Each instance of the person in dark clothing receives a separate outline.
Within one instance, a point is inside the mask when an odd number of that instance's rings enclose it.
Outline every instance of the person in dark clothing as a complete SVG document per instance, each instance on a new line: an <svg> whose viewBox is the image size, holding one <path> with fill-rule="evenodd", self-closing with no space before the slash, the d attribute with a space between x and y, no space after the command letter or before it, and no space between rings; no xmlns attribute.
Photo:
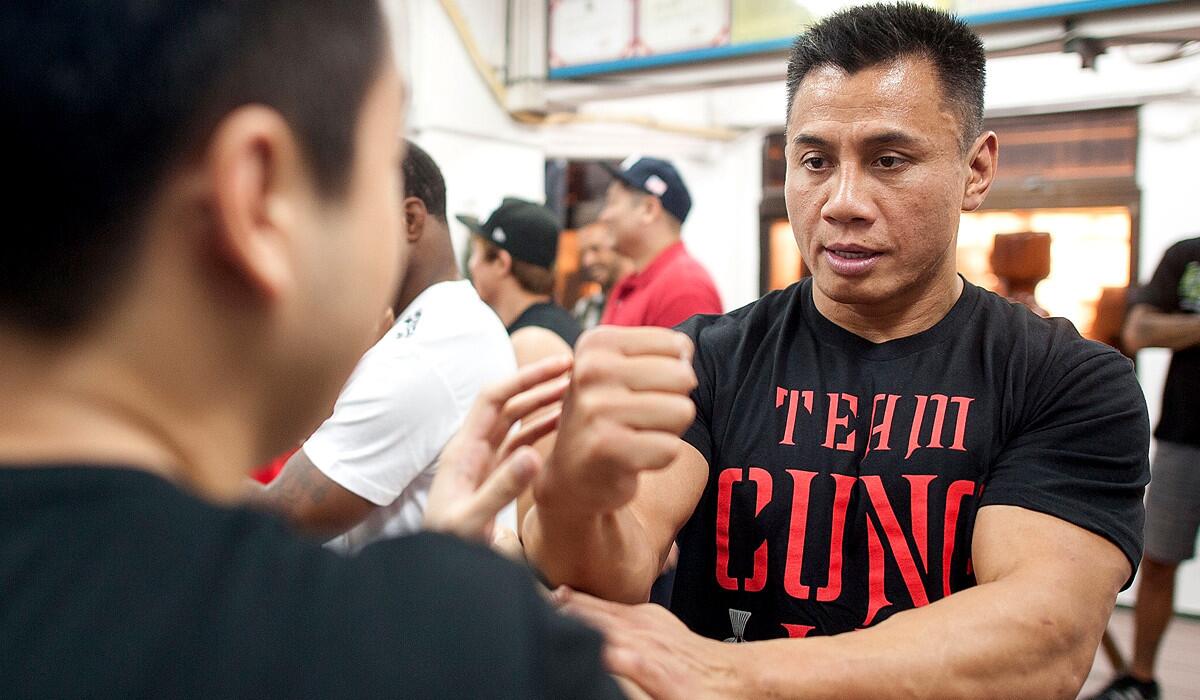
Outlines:
<svg viewBox="0 0 1200 700"><path fill-rule="evenodd" d="M1155 661L1161 640L1174 613L1175 576L1181 563L1194 557L1200 518L1200 237L1178 241L1165 252L1149 283L1135 290L1129 299L1130 309L1121 335L1126 349L1131 352L1150 347L1164 347L1173 351L1163 391L1160 420L1155 430L1156 446L1146 504L1145 552L1142 558L1135 610L1134 654L1128 673L1115 679L1094 700L1156 700L1160 694L1155 677Z"/></svg>
<svg viewBox="0 0 1200 700"><path fill-rule="evenodd" d="M53 192L54 206L15 210L22 241L0 257L0 612L0 696L6 698L619 697L619 689L600 664L600 636L544 604L526 570L481 546L432 532L368 546L356 559L343 558L297 537L273 516L236 506L248 469L285 449L318 423L377 331L379 312L396 297L405 242L397 235L405 93L376 0L301 3L282 0L66 3L17 0L0 8L0 74L8 163L22 174L9 189L14 202L36 202ZM485 391L443 453L425 512L428 527L486 541L494 514L536 474L540 458L527 445L552 426L533 421L500 447L513 421L559 398L570 359L561 357L532 367Z"/></svg>
<svg viewBox="0 0 1200 700"><path fill-rule="evenodd" d="M572 348L581 332L579 324L568 312L553 301L554 273L560 227L554 214L542 205L509 197L483 223L474 217L459 214L458 219L472 231L472 252L468 265L472 280L482 299L492 307L508 329L516 351L519 366Z"/></svg>
<svg viewBox="0 0 1200 700"><path fill-rule="evenodd" d="M1130 583L1140 557L1149 429L1145 402L1129 361L1108 346L1084 339L1063 319L1044 319L970 283L956 273L954 255L960 215L982 205L997 171L998 136L982 127L986 57L980 39L960 20L928 6L902 3L859 6L831 14L797 38L789 61L785 200L796 243L812 277L725 315L696 315L677 328L694 343L694 419L665 467L657 457L635 472L610 464L613 438L592 417L601 408L566 397L554 452L534 485L535 502L521 531L527 555L552 583L572 587L559 595L566 608L603 627L609 664L657 697L953 698L1073 698L1086 678L1119 590ZM643 603L674 539L681 552L670 611ZM574 383L603 380L579 376L595 359L587 336L577 346Z"/></svg>

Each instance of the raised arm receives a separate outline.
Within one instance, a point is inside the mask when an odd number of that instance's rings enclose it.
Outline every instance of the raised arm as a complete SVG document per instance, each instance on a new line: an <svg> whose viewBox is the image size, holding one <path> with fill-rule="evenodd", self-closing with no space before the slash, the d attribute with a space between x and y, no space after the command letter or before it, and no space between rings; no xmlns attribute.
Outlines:
<svg viewBox="0 0 1200 700"><path fill-rule="evenodd" d="M707 479L707 465L698 452L677 437L690 425L696 409L688 395L696 382L691 363L691 343L684 335L663 329L601 327L582 336L576 347L575 371L565 403L556 445L546 468L533 485L536 503L522 521L522 534L527 556L553 584L565 584L614 600L644 603L677 531L693 510Z"/></svg>

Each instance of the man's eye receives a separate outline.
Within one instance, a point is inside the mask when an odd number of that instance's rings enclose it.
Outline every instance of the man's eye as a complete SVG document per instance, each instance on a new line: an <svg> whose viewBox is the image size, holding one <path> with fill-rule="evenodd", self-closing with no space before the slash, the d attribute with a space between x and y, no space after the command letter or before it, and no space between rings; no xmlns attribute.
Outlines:
<svg viewBox="0 0 1200 700"><path fill-rule="evenodd" d="M826 167L827 163L824 158L814 156L807 158L803 161L803 165L810 170L820 170Z"/></svg>
<svg viewBox="0 0 1200 700"><path fill-rule="evenodd" d="M883 156L876 160L879 166L885 169L892 169L900 165L901 162L899 158L894 156Z"/></svg>

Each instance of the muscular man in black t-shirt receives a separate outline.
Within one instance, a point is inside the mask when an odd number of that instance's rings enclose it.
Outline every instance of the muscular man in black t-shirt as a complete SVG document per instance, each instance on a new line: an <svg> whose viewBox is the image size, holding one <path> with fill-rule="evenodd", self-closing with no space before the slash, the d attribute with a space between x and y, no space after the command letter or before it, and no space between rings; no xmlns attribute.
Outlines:
<svg viewBox="0 0 1200 700"><path fill-rule="evenodd" d="M730 314L695 318L679 327L694 343L696 417L668 468L633 475L608 460L611 434L597 434L593 403L567 401L554 454L535 486L536 504L523 524L527 552L551 580L600 597L564 589L559 598L607 632L609 664L659 697L811 697L816 698L1073 697L1086 676L1118 591L1131 580L1140 552L1149 429L1145 406L1129 361L1106 346L1082 339L1068 321L1043 319L963 280L954 269L959 212L979 208L995 176L997 135L982 130L984 55L980 41L965 25L934 9L902 4L859 7L833 15L797 39L790 62L786 200L790 221L811 278ZM673 538L681 551L671 610L623 604L643 601ZM584 335L577 348L575 384L604 381L584 371L613 338Z"/></svg>
<svg viewBox="0 0 1200 700"><path fill-rule="evenodd" d="M1133 291L1122 337L1127 350L1133 352L1148 347L1165 347L1173 351L1163 390L1159 421L1154 433L1156 440L1152 482L1146 499L1145 552L1141 563L1136 605L1134 652L1128 673L1118 677L1095 698L1099 700L1154 700L1160 696L1153 672L1158 648L1174 611L1175 577L1180 564L1194 556L1200 521L1200 237L1175 242L1164 254L1149 283Z"/></svg>

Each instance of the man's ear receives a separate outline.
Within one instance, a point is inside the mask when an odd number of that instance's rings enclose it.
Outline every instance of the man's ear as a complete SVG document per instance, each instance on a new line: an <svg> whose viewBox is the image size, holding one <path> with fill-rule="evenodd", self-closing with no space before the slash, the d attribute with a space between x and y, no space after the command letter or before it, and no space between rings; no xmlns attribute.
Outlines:
<svg viewBox="0 0 1200 700"><path fill-rule="evenodd" d="M998 160L998 141L995 132L988 131L977 138L971 149L968 162L969 172L962 202L962 211L968 212L977 210L983 203L995 177Z"/></svg>
<svg viewBox="0 0 1200 700"><path fill-rule="evenodd" d="M665 211L659 198L650 194L641 194L638 209L642 216L644 222L648 223L665 215Z"/></svg>
<svg viewBox="0 0 1200 700"><path fill-rule="evenodd" d="M428 214L427 208L421 199L409 196L405 198L402 203L405 216L405 230L407 239L410 244L416 243L423 235Z"/></svg>
<svg viewBox="0 0 1200 700"><path fill-rule="evenodd" d="M217 126L210 140L204 163L212 195L213 232L218 256L249 288L268 299L278 298L295 284L295 246L300 227L315 194L301 151L292 131L279 112L260 105L248 105L229 113Z"/></svg>
<svg viewBox="0 0 1200 700"><path fill-rule="evenodd" d="M497 251L496 263L504 274L510 274L513 266L513 260L511 254L502 248Z"/></svg>

